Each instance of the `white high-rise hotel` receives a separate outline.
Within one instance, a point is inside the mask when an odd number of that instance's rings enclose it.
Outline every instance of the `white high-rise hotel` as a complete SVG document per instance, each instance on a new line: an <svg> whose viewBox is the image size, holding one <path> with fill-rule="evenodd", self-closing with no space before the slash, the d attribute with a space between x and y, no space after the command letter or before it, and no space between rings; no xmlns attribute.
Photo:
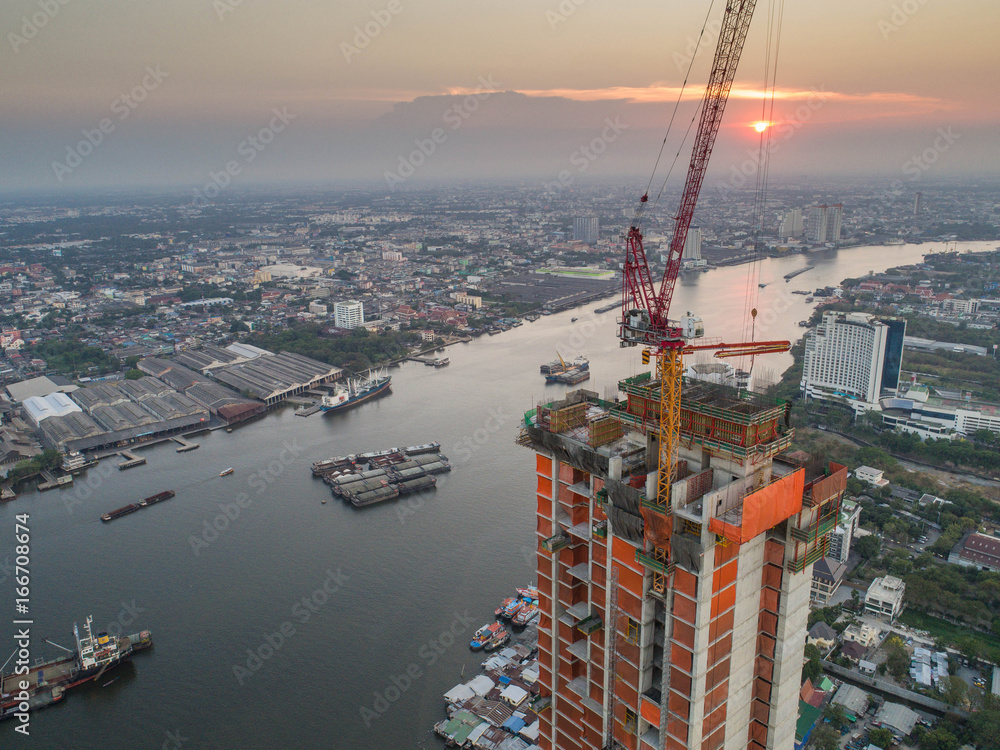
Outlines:
<svg viewBox="0 0 1000 750"><path fill-rule="evenodd" d="M818 326L806 335L801 391L808 397L823 399L846 399L856 402L856 407L876 405L883 389L893 391L897 389L905 331L905 320L879 320L866 313L827 312Z"/></svg>

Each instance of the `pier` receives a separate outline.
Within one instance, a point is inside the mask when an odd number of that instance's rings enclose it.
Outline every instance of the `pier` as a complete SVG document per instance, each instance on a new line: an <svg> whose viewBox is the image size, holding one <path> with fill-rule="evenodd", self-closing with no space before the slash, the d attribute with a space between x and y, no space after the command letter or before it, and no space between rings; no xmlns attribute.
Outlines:
<svg viewBox="0 0 1000 750"><path fill-rule="evenodd" d="M40 491L46 491L57 488L71 485L73 482L73 477L70 475L57 476L47 469L44 469L39 473L44 481L40 482L36 488Z"/></svg>
<svg viewBox="0 0 1000 750"><path fill-rule="evenodd" d="M140 457L129 450L123 450L118 452L118 455L127 460L118 465L119 470L123 471L132 468L146 464L148 460L144 457Z"/></svg>
<svg viewBox="0 0 1000 750"><path fill-rule="evenodd" d="M448 365L450 362L449 358L445 357L428 357L413 356L409 357L410 361L418 362L429 366L440 367Z"/></svg>
<svg viewBox="0 0 1000 750"><path fill-rule="evenodd" d="M175 451L179 453L195 450L199 448L200 444L191 442L182 437L176 436L171 439L180 445Z"/></svg>

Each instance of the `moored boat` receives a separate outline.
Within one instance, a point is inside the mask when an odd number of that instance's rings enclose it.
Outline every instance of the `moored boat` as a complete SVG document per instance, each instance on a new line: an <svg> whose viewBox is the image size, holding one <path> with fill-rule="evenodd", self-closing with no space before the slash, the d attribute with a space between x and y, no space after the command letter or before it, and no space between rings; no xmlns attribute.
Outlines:
<svg viewBox="0 0 1000 750"><path fill-rule="evenodd" d="M370 371L366 378L351 380L345 385L338 385L331 395L323 396L320 405L320 409L325 412L329 412L343 410L388 393L391 385L391 377L383 369L374 373Z"/></svg>
<svg viewBox="0 0 1000 750"><path fill-rule="evenodd" d="M470 643L470 648L474 651L484 650L495 638L505 633L509 639L509 633L500 622L494 622L484 626L475 632Z"/></svg>

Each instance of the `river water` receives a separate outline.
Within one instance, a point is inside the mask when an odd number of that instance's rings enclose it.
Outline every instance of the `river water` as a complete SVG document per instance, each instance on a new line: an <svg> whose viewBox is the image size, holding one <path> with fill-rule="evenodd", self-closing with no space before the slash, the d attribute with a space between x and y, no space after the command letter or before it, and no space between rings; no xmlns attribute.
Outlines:
<svg viewBox="0 0 1000 750"><path fill-rule="evenodd" d="M0 508L0 601L13 599L12 557L15 514L29 513L32 532L32 612L35 656L58 654L43 638L71 647L71 624L93 614L95 629L129 633L150 628L156 645L119 670L116 682L74 690L61 705L32 715L30 739L14 734L14 721L0 725L0 746L83 750L115 748L406 748L437 745L430 728L445 715L442 694L482 663L466 646L473 631L488 620L500 600L534 578L533 454L513 443L519 416L542 399L557 398L567 387L546 385L537 368L556 355L588 354L593 378L582 386L600 392L640 370L638 349L621 350L615 337L614 312L595 315L598 303L447 349L452 364L440 370L410 362L393 371L393 394L343 414L300 418L288 406L233 431L199 436L200 449L179 455L171 443L143 450L149 464L121 473L108 461L68 490L28 494ZM797 338L813 306L790 291L838 284L842 279L915 261L940 245L845 249L761 262L757 339ZM308 470L312 462L326 457L439 440L454 467L427 496L357 510L340 502ZM683 277L672 307L702 315L709 335L737 341L741 335L748 268L739 266ZM164 489L175 489L176 498L108 524L100 523L99 514ZM4 615L0 628L2 659L13 649L11 616ZM778 375L791 360L778 354L765 363ZM808 264L816 267L786 283L782 275ZM221 479L218 472L232 465L236 473Z"/></svg>

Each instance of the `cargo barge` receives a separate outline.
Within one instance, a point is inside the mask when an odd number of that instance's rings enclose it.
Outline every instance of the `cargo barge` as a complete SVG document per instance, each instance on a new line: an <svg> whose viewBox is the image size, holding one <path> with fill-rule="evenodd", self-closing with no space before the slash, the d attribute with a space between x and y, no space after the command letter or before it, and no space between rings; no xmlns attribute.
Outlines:
<svg viewBox="0 0 1000 750"><path fill-rule="evenodd" d="M65 649L68 655L37 663L29 668L26 674L16 674L13 670L0 676L0 721L17 717L19 721L26 722L24 708L29 712L41 709L63 700L67 690L98 678L128 659L136 652L152 646L152 636L149 630L123 637L113 637L102 631L95 636L92 631L92 616L85 620L82 637L76 624L73 628L76 650Z"/></svg>
<svg viewBox="0 0 1000 750"><path fill-rule="evenodd" d="M132 503L102 515L101 520L106 523L168 499L175 497L175 491L169 490L152 495L136 503Z"/></svg>
<svg viewBox="0 0 1000 750"><path fill-rule="evenodd" d="M784 278L786 282L799 275L815 268L816 267L812 265L808 265L804 267L796 270L784 275L783 279Z"/></svg>
<svg viewBox="0 0 1000 750"><path fill-rule="evenodd" d="M312 474L321 478L330 488L333 495L341 498L355 507L364 507L417 492L436 488L437 482L433 475L449 472L452 468L447 458L440 454L440 443L435 441L425 444L330 458L312 464Z"/></svg>

